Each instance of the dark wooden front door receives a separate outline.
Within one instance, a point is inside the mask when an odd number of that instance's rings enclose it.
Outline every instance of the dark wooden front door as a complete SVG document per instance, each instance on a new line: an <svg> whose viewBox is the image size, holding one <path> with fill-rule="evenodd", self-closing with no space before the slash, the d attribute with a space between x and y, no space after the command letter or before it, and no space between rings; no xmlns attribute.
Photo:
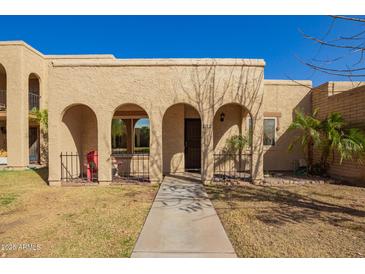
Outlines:
<svg viewBox="0 0 365 274"><path fill-rule="evenodd" d="M185 119L185 170L200 170L201 166L201 119Z"/></svg>
<svg viewBox="0 0 365 274"><path fill-rule="evenodd" d="M39 128L37 127L30 127L29 130L29 162L32 163L39 163L39 153L40 155L39 146Z"/></svg>

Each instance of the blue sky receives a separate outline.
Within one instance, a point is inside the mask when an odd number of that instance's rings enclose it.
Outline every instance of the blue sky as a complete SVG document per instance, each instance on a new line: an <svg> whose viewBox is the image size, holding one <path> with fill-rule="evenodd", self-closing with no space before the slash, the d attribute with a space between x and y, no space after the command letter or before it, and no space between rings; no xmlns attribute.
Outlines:
<svg viewBox="0 0 365 274"><path fill-rule="evenodd" d="M296 56L304 59L313 58L318 52L318 46L309 41L304 39L299 29L313 36L322 36L328 29L332 19L325 16L0 16L0 40L23 40L45 54L77 54L110 53L120 58L202 58L206 57L227 58L262 58L266 60L265 79L308 79L313 80L315 85L331 80L348 80L343 78L313 72L297 60ZM345 26L340 24L335 28L337 33L352 33L355 27L350 24ZM326 50L324 55L332 55L332 50Z"/></svg>
<svg viewBox="0 0 365 274"><path fill-rule="evenodd" d="M136 124L135 126L136 128L140 128L144 126L149 126L149 119L145 118L141 118L143 119L139 119Z"/></svg>

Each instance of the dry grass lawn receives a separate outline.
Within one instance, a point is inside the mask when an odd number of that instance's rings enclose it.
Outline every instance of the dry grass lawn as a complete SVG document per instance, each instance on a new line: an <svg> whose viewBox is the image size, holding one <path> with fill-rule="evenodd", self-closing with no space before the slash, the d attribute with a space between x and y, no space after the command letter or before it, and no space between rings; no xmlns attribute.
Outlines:
<svg viewBox="0 0 365 274"><path fill-rule="evenodd" d="M317 185L254 186L208 186L207 190L230 239L239 257L365 257L365 188L325 184Z"/></svg>
<svg viewBox="0 0 365 274"><path fill-rule="evenodd" d="M102 187L48 187L43 179L47 170L38 171L0 171L0 256L5 257L129 257L136 241L157 190L157 186L143 185L129 185ZM34 251L18 248L18 250L8 250L10 244L39 244L39 249Z"/></svg>

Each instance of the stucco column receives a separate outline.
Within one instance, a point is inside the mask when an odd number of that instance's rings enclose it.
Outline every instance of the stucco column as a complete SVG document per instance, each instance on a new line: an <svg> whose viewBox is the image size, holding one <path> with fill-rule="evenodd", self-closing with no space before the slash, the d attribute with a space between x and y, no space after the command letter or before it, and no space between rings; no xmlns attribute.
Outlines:
<svg viewBox="0 0 365 274"><path fill-rule="evenodd" d="M214 171L214 154L213 133L214 111L213 105L210 99L205 101L203 107L200 107L200 109L204 110L201 114L201 121L202 125L201 134L202 141L201 146L201 178L203 183L207 184L213 181Z"/></svg>
<svg viewBox="0 0 365 274"><path fill-rule="evenodd" d="M253 183L257 183L261 182L264 178L263 167L263 116L261 112L255 117L253 117L253 129L252 152L252 156L251 171L252 181Z"/></svg>
<svg viewBox="0 0 365 274"><path fill-rule="evenodd" d="M132 120L130 119L123 119L124 122L126 126L127 134L126 133L127 139L127 153L133 153L133 149L132 136Z"/></svg>
<svg viewBox="0 0 365 274"><path fill-rule="evenodd" d="M60 116L61 118L61 112L56 109L50 108L48 115L49 115L48 128L48 149L49 155L48 159L49 167L49 172L48 181L50 186L61 186L61 163L60 152L61 154L60 147L60 137L61 139L60 133L61 121ZM50 97L50 101L52 100Z"/></svg>
<svg viewBox="0 0 365 274"><path fill-rule="evenodd" d="M138 121L139 120L133 119L131 119L131 139L132 149L132 153L135 153L135 126Z"/></svg>
<svg viewBox="0 0 365 274"><path fill-rule="evenodd" d="M112 176L111 149L111 127L112 115L108 113L97 113L98 129L98 134L97 132L98 140L98 178L99 184L104 185L110 184L112 180Z"/></svg>
<svg viewBox="0 0 365 274"><path fill-rule="evenodd" d="M18 61L12 68L7 70L7 142L8 164L9 167L22 169L27 167L29 162L28 125L29 114L28 107L27 77L23 76L22 62Z"/></svg>
<svg viewBox="0 0 365 274"><path fill-rule="evenodd" d="M206 183L210 183L213 181L214 171L214 156L213 135L213 127L212 123L204 123L202 120L202 129L201 133L202 137L201 150L202 148L201 154L202 168L201 172L202 178L202 182L206 184Z"/></svg>
<svg viewBox="0 0 365 274"><path fill-rule="evenodd" d="M150 179L152 183L160 183L163 177L162 172L162 118L157 114L150 116L150 150L149 167L149 171Z"/></svg>

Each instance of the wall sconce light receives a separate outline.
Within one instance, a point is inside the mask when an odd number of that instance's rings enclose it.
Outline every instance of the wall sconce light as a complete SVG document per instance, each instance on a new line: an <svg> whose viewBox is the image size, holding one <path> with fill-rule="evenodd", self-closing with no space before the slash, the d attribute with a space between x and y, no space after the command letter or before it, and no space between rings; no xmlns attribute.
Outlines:
<svg viewBox="0 0 365 274"><path fill-rule="evenodd" d="M223 122L225 118L225 115L223 111L220 115L220 121Z"/></svg>

